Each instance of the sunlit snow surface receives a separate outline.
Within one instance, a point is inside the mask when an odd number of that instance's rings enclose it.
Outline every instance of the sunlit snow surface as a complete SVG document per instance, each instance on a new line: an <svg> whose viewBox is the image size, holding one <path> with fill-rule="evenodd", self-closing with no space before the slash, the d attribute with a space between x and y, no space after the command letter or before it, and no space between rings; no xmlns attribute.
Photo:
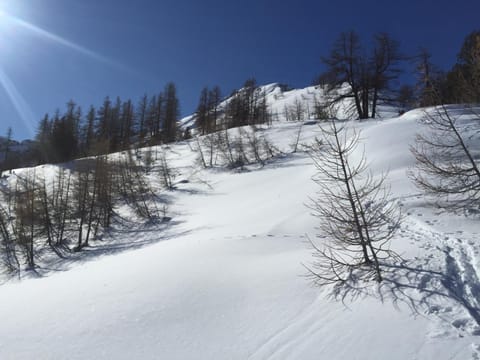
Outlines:
<svg viewBox="0 0 480 360"><path fill-rule="evenodd" d="M420 125L421 111L415 111L398 118L366 121L353 125L362 130L362 145L373 172L377 174L389 170L388 182L395 198L405 215L405 221L391 244L406 260L404 268L388 275L388 280L380 287L374 284L361 291L345 292L335 299L329 288L315 288L308 282L304 265L313 261L306 236L319 242L317 221L306 206L318 188L311 178L316 171L309 157L301 152L280 157L263 168L253 167L247 171L199 170L195 162L196 157L186 142L171 146L167 153L173 167L179 171L177 190L170 193L172 224L161 232L146 228L114 235L121 244L123 239L140 241L144 246L62 267L41 278L8 283L0 287L0 359L370 359L480 359L479 299L480 287L478 262L480 219L445 213L434 207L412 184L405 172L414 164L409 148ZM280 122L265 131L266 136L286 153L301 123ZM318 133L318 125L304 125L301 142L310 142Z"/></svg>

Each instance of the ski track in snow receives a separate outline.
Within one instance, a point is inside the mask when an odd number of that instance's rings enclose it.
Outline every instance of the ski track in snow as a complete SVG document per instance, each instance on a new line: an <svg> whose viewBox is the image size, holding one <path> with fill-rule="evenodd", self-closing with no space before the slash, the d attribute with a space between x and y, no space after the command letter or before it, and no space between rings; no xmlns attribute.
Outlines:
<svg viewBox="0 0 480 360"><path fill-rule="evenodd" d="M456 336L460 337L469 336L475 337L480 336L480 272L477 265L477 261L479 252L475 242L478 238L478 233L469 234L462 230L444 232L437 230L434 226L440 222L434 217L427 216L422 212L423 208L411 207L402 227L404 239L409 239L419 247L425 249L427 254L423 256L420 268L433 270L433 275L424 275L418 283L418 291L440 291L447 301L440 300L428 302L425 311L426 315L436 317L437 321L432 326L429 336L433 338ZM472 359L480 359L480 339L471 343L472 351ZM444 289L438 287L439 282Z"/></svg>

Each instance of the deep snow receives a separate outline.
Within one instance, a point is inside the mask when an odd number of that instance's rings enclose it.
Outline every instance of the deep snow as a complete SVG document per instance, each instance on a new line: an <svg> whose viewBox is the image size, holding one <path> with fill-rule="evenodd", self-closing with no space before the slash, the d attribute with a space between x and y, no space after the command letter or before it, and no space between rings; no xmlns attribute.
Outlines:
<svg viewBox="0 0 480 360"><path fill-rule="evenodd" d="M434 207L414 186L405 173L414 163L408 148L420 126L421 111L414 111L397 118L350 123L362 131L363 146L372 171L377 175L389 169L388 181L394 196L406 217L391 246L404 257L406 263L389 271L383 285L369 284L363 289L349 289L334 296L329 288L314 288L306 277L305 265L313 261L306 236L320 243L316 220L306 206L318 187L311 179L316 170L309 157L301 152L280 157L263 167L251 167L248 171L233 172L222 169L198 170L194 154L186 142L169 147L168 158L179 173L176 190L168 194L173 201L169 211L174 220L166 230L150 228L115 234L117 238L144 240L147 245L111 256L104 256L73 266L67 271L54 271L42 278L11 282L0 287L0 359L399 359L480 359L480 287L478 255L479 219L446 213ZM300 124L280 122L264 131L270 140L285 151L289 149ZM302 127L302 142L309 143L319 131L316 124Z"/></svg>

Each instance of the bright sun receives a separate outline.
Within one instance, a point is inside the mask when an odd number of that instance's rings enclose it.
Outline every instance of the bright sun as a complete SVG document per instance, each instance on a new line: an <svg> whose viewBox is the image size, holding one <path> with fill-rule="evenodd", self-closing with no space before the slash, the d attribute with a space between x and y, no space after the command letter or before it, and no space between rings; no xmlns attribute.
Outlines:
<svg viewBox="0 0 480 360"><path fill-rule="evenodd" d="M7 6L6 7L7 3L4 1L2 1L0 0L0 22L3 23L7 20L9 15L8 16L8 11L6 10Z"/></svg>
<svg viewBox="0 0 480 360"><path fill-rule="evenodd" d="M2 0L0 0L0 21L3 22L7 21L11 15L15 10L19 8L19 4L14 1Z"/></svg>

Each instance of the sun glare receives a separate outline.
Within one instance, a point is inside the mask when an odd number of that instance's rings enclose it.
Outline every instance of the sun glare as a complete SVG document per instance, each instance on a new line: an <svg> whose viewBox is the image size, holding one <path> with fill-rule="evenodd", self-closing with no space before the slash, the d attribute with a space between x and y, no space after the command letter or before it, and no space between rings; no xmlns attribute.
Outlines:
<svg viewBox="0 0 480 360"><path fill-rule="evenodd" d="M125 66L102 55L52 32L38 26L29 21L23 19L17 15L19 9L15 1L0 0L0 35L2 35L0 41L0 55L7 53L2 50L9 43L12 47L15 42L15 37L18 33L18 29L26 30L26 33L46 41L74 51L97 61L125 70L129 70ZM33 130L32 126L33 116L28 104L16 86L2 67L2 56L0 56L0 86L6 93L27 128L32 132Z"/></svg>
<svg viewBox="0 0 480 360"><path fill-rule="evenodd" d="M4 0L0 0L0 21L2 22L6 20L8 16L9 10L10 7L11 9L11 2L8 2Z"/></svg>
<svg viewBox="0 0 480 360"><path fill-rule="evenodd" d="M18 114L25 127L29 130L30 134L34 135L34 117L31 109L27 102L17 88L14 83L3 70L0 66L0 85L3 89L7 95Z"/></svg>
<svg viewBox="0 0 480 360"><path fill-rule="evenodd" d="M35 25L31 22L18 17L8 5L13 3L0 0L0 26L4 27L8 25L8 29L21 28L28 31L32 35L36 36L44 40L49 41L61 46L66 47L77 52L101 62L116 66L119 66L119 64L98 53L80 45L61 36Z"/></svg>

